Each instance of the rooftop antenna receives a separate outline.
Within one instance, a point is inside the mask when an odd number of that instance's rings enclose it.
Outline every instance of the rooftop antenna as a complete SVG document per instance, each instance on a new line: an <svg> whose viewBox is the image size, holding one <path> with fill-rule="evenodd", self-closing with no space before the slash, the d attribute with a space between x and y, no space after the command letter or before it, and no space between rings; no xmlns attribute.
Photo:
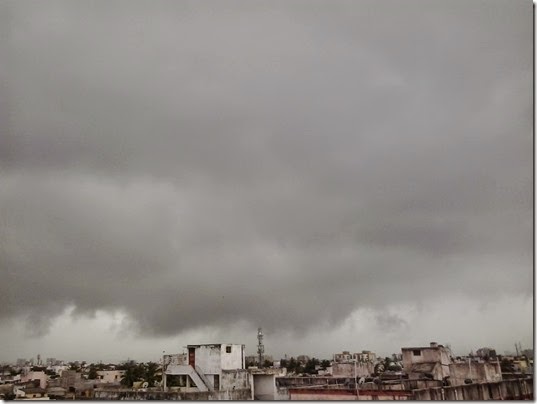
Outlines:
<svg viewBox="0 0 537 404"><path fill-rule="evenodd" d="M263 363L263 356L264 352L263 337L262 328L258 328L257 339L258 337L258 351L257 349L258 357L259 367L262 367Z"/></svg>

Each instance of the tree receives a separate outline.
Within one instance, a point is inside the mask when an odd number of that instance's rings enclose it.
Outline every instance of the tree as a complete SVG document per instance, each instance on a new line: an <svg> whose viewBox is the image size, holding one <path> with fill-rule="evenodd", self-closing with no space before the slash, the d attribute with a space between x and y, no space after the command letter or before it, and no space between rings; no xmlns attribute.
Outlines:
<svg viewBox="0 0 537 404"><path fill-rule="evenodd" d="M123 378L121 380L121 384L132 388L134 382L140 381L144 379L145 374L145 370L143 364L138 364L128 363L123 366L125 371Z"/></svg>
<svg viewBox="0 0 537 404"><path fill-rule="evenodd" d="M512 362L509 360L505 358L503 358L500 363L501 371L505 373L511 373L515 372L515 370Z"/></svg>
<svg viewBox="0 0 537 404"><path fill-rule="evenodd" d="M98 376L96 367L92 364L91 364L89 369L88 378L88 379L93 380L97 379Z"/></svg>
<svg viewBox="0 0 537 404"><path fill-rule="evenodd" d="M157 363L153 362L148 362L145 366L145 371L144 380L149 383L149 386L155 386L155 382L160 381L160 379L157 375L158 369L159 369L159 365Z"/></svg>
<svg viewBox="0 0 537 404"><path fill-rule="evenodd" d="M329 367L330 367L331 364L329 360L322 360L321 364L321 368L324 370L325 370Z"/></svg>
<svg viewBox="0 0 537 404"><path fill-rule="evenodd" d="M269 361L270 360L265 360L263 366L263 367L268 368L273 366L273 362Z"/></svg>
<svg viewBox="0 0 537 404"><path fill-rule="evenodd" d="M315 359L317 358L312 358L310 359L309 359L304 368L304 372L310 374L317 374L316 366L320 364L319 360Z"/></svg>

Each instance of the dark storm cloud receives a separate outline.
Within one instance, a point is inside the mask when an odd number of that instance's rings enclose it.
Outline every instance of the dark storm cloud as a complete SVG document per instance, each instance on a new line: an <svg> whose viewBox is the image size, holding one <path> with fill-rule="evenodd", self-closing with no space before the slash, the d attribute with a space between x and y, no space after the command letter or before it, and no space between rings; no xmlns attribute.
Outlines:
<svg viewBox="0 0 537 404"><path fill-rule="evenodd" d="M2 117L0 143L0 247L4 279L0 286L0 317L55 315L72 303L79 313L124 309L144 334L169 335L194 327L246 320L274 329L301 329L327 321L337 323L358 307L377 307L463 292L486 300L495 293L531 294L531 186L532 182L531 3L522 1L376 2L117 2L8 2L3 5L10 19L1 48ZM380 316L380 327L396 320Z"/></svg>

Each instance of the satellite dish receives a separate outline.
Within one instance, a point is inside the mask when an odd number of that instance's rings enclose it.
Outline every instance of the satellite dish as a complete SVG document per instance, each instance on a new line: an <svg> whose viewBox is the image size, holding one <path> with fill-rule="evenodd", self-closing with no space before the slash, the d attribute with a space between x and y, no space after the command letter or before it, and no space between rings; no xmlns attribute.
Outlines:
<svg viewBox="0 0 537 404"><path fill-rule="evenodd" d="M143 388L147 388L149 385L149 383L147 382L143 382L142 387Z"/></svg>

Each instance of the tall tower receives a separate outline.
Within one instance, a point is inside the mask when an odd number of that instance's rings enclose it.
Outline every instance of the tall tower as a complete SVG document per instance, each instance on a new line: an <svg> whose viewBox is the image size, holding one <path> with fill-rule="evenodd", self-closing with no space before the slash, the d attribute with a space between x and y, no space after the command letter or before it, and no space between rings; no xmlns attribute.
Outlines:
<svg viewBox="0 0 537 404"><path fill-rule="evenodd" d="M257 349L258 357L258 366L261 367L263 366L264 344L263 346L263 336L262 329L260 328L258 328L258 332L257 336L258 340L258 351Z"/></svg>

